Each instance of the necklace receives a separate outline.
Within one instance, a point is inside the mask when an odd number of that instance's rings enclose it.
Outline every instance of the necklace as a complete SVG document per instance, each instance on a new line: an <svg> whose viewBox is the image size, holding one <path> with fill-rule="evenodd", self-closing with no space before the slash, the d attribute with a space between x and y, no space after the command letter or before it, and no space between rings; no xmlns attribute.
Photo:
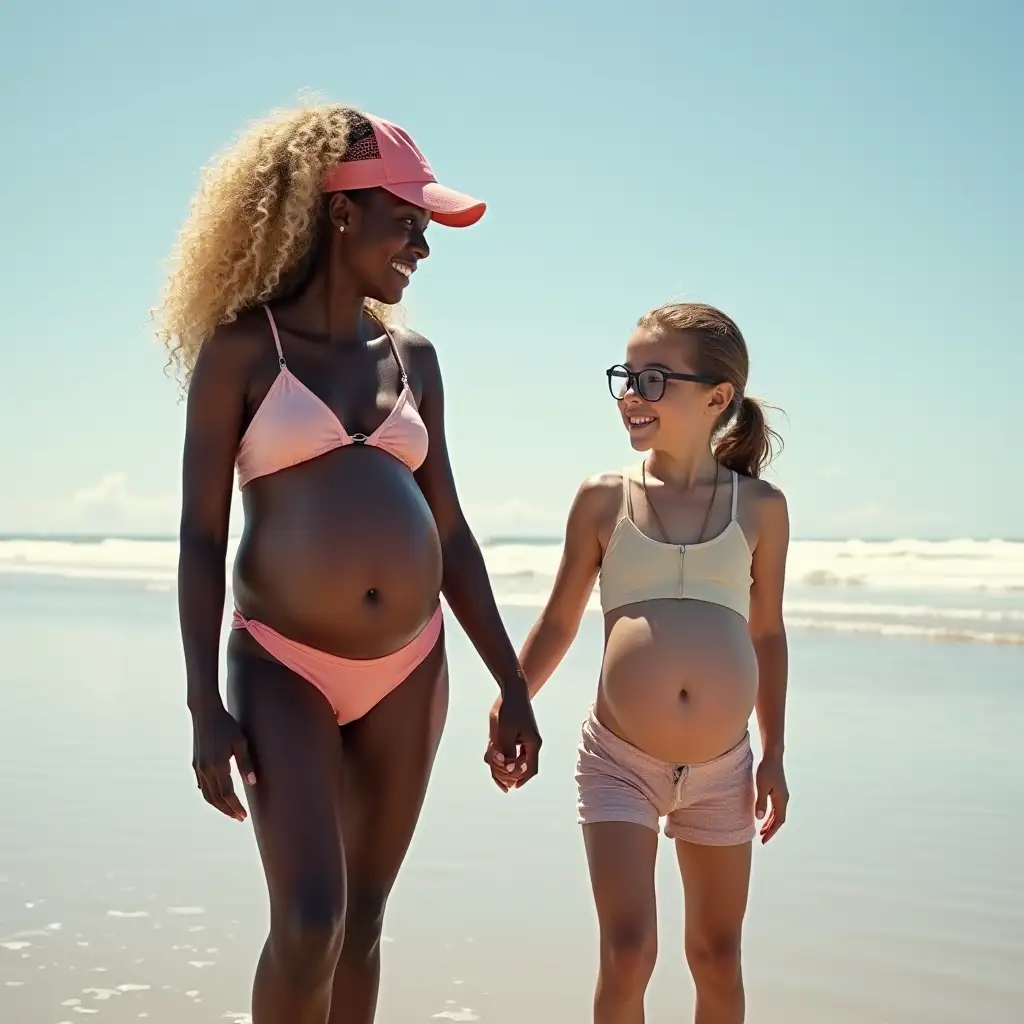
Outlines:
<svg viewBox="0 0 1024 1024"><path fill-rule="evenodd" d="M671 544L669 537L649 495L646 483L646 458L641 465L641 484L645 499L665 542ZM705 516L701 531L695 543L700 544L704 537L715 501L720 473L716 462L716 474L711 498Z"/></svg>

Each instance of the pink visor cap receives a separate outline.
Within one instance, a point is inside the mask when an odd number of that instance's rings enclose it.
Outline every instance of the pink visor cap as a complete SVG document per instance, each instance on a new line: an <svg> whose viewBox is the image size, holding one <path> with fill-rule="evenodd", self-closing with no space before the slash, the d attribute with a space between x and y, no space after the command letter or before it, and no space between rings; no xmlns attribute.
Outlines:
<svg viewBox="0 0 1024 1024"><path fill-rule="evenodd" d="M424 156L405 130L394 124L371 115L363 114L373 127L373 137L355 144L350 154L327 174L323 189L326 193L379 187L406 201L429 211L433 221L445 226L458 228L471 226L481 219L486 209L486 203L439 184Z"/></svg>

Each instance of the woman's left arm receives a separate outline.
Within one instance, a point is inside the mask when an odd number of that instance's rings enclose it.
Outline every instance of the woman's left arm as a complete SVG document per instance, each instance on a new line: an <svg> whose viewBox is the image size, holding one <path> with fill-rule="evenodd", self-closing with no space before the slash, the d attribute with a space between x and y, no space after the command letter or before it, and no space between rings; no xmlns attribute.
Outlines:
<svg viewBox="0 0 1024 1024"><path fill-rule="evenodd" d="M757 771L756 811L759 819L765 819L760 831L762 842L767 842L785 822L789 798L783 765L786 700L788 677L788 645L783 616L783 598L790 532L787 502L782 492L768 484L760 483L763 490L758 502L758 538L753 557L749 627L758 665L759 678L756 702L756 711L762 742L763 759Z"/></svg>
<svg viewBox="0 0 1024 1024"><path fill-rule="evenodd" d="M541 740L536 726L525 679L515 649L508 636L496 604L483 556L463 513L455 485L446 442L443 382L436 351L430 342L418 335L412 335L408 350L414 357L423 392L418 406L429 435L429 452L415 477L432 511L441 541L443 556L442 594L499 687L503 709L509 709L500 725L499 742L506 760L517 761L516 769L524 783L536 773Z"/></svg>

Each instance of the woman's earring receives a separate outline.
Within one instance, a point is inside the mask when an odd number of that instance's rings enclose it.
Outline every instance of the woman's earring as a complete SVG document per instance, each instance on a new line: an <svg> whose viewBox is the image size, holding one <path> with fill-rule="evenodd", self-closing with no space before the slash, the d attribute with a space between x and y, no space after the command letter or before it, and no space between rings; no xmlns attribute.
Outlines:
<svg viewBox="0 0 1024 1024"><path fill-rule="evenodd" d="M340 227L338 228L339 232L344 233L346 229L344 224L338 226Z"/></svg>

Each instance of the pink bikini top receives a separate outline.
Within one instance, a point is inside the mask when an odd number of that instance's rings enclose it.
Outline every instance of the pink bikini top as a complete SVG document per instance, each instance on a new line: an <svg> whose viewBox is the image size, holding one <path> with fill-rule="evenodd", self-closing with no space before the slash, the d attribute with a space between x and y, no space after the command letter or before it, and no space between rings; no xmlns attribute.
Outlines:
<svg viewBox="0 0 1024 1024"><path fill-rule="evenodd" d="M402 388L396 404L384 421L370 435L349 433L332 410L288 369L275 320L269 308L265 307L279 357L279 373L244 434L236 456L239 488L243 489L253 480L308 461L335 449L355 444L366 445L386 451L414 471L422 465L428 450L428 433L417 409L404 366L390 331L383 325L401 374Z"/></svg>

